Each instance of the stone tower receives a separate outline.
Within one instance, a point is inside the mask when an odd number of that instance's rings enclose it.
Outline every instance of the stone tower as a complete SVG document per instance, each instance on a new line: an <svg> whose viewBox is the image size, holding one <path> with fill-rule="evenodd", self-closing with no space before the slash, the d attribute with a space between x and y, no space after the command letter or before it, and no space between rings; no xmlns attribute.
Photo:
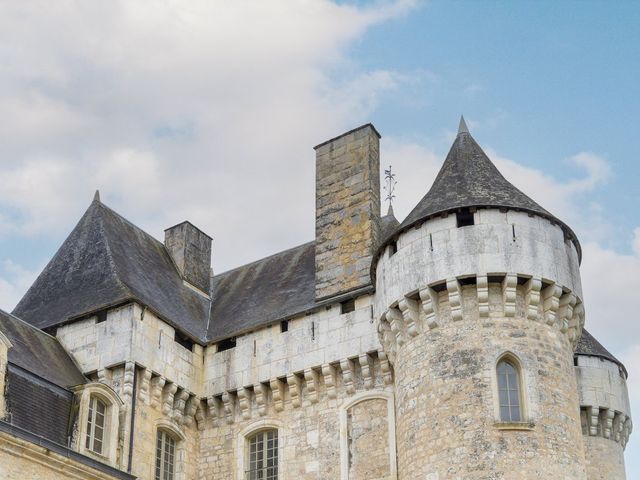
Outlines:
<svg viewBox="0 0 640 480"><path fill-rule="evenodd" d="M628 394L626 382L627 372L625 366L584 329L575 353L575 366L578 388L587 474L588 480L618 480L625 479L624 452L632 427Z"/></svg>
<svg viewBox="0 0 640 480"><path fill-rule="evenodd" d="M508 182L479 147L461 119L459 132L432 187L392 236L382 242L372 267L376 284L375 314L380 339L395 371L399 479L527 479L540 478L586 479L585 464L573 354L584 320L579 268L581 248L571 229Z"/></svg>

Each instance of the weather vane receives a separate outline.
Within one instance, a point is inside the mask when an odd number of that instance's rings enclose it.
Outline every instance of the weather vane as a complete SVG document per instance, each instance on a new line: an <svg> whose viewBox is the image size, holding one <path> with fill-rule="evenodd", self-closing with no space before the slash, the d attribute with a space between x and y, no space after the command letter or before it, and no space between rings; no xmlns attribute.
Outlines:
<svg viewBox="0 0 640 480"><path fill-rule="evenodd" d="M385 201L388 201L391 208L392 203L395 198L394 192L397 182L395 175L392 171L392 167L391 164L388 168L384 170L386 185L383 187L386 192Z"/></svg>

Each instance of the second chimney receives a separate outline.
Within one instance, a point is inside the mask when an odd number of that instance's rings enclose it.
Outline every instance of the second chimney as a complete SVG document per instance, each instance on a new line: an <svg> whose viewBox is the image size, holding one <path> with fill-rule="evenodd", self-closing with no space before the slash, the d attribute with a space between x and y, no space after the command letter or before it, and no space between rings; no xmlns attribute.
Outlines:
<svg viewBox="0 0 640 480"><path fill-rule="evenodd" d="M210 290L210 278L212 238L189 222L186 221L165 230L165 245L183 278L187 282L208 295Z"/></svg>
<svg viewBox="0 0 640 480"><path fill-rule="evenodd" d="M379 134L370 123L314 147L316 154L316 243L315 247L316 287L315 291L317 300L356 290L371 284L370 269L373 254L378 242L380 218Z"/></svg>

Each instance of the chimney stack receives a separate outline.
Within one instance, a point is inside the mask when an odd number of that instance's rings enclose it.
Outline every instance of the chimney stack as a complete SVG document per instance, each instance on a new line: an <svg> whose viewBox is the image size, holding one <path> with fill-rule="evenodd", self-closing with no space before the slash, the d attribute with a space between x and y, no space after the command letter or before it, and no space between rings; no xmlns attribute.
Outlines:
<svg viewBox="0 0 640 480"><path fill-rule="evenodd" d="M179 224L165 230L165 245L182 276L185 281L208 295L210 292L210 278L212 238L203 232L188 221L185 221Z"/></svg>
<svg viewBox="0 0 640 480"><path fill-rule="evenodd" d="M380 225L380 207L379 134L373 125L367 124L323 143L315 147L316 155L316 249L315 255L316 279L316 299L320 300L351 291L370 285L370 264L379 239Z"/></svg>

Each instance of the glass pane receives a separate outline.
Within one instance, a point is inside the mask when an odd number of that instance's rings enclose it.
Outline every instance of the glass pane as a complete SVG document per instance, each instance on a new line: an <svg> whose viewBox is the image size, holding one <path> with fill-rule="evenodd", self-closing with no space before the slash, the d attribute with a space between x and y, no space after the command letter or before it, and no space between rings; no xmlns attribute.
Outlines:
<svg viewBox="0 0 640 480"><path fill-rule="evenodd" d="M267 430L256 434L248 440L248 467L245 477L246 480L277 480L277 471L278 439L277 430Z"/></svg>
<svg viewBox="0 0 640 480"><path fill-rule="evenodd" d="M518 406L513 406L511 409L511 421L517 422L515 421L521 421L520 410Z"/></svg>
<svg viewBox="0 0 640 480"><path fill-rule="evenodd" d="M500 416L502 421L510 421L510 416L509 407L507 406L501 406L500 409Z"/></svg>
<svg viewBox="0 0 640 480"><path fill-rule="evenodd" d="M499 393L499 397L500 405L503 406L508 406L509 404L508 392L505 390L500 390Z"/></svg>
<svg viewBox="0 0 640 480"><path fill-rule="evenodd" d="M102 454L102 441L97 439L94 439L93 451L96 453L101 454Z"/></svg>

